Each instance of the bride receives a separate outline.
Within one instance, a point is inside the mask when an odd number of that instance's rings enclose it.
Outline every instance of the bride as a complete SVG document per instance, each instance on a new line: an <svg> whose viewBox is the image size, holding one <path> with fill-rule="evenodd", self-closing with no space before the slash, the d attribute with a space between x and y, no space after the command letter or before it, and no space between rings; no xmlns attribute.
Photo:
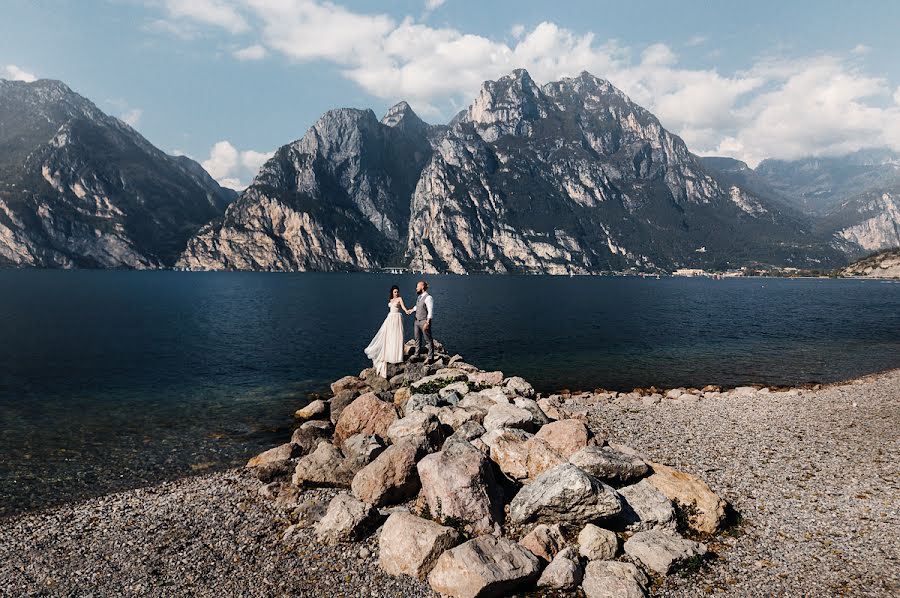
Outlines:
<svg viewBox="0 0 900 598"><path fill-rule="evenodd" d="M401 363L404 359L404 334L401 310L405 313L409 313L400 295L399 286L393 285L390 290L388 306L389 312L380 329L370 343L365 349L365 353L372 361L377 373L383 377L387 378L387 363Z"/></svg>

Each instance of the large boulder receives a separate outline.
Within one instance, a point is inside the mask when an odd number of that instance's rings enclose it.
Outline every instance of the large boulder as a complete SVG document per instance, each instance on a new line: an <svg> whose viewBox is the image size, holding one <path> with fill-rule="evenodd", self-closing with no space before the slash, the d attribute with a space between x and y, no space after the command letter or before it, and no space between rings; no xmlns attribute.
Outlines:
<svg viewBox="0 0 900 598"><path fill-rule="evenodd" d="M370 463L359 471L352 480L351 489L354 496L367 503L379 507L403 502L412 498L418 493L420 487L416 464L416 458L419 447L414 441L402 440L390 446Z"/></svg>
<svg viewBox="0 0 900 598"><path fill-rule="evenodd" d="M474 372L468 374L468 381L475 385L484 386L500 386L504 380L503 372L499 371L494 371L490 372Z"/></svg>
<svg viewBox="0 0 900 598"><path fill-rule="evenodd" d="M618 551L618 538L614 532L604 529L592 524L587 524L581 531L578 536L579 553L589 560L612 560L616 555Z"/></svg>
<svg viewBox="0 0 900 598"><path fill-rule="evenodd" d="M526 587L536 580L540 571L540 563L538 558L520 545L505 538L488 535L483 535L442 553L428 577L431 588L442 595L457 598L477 598L507 595L520 588Z"/></svg>
<svg viewBox="0 0 900 598"><path fill-rule="evenodd" d="M520 544L542 559L546 562L552 561L558 552L564 548L566 544L565 538L559 524L548 525L546 524L539 524L519 541Z"/></svg>
<svg viewBox="0 0 900 598"><path fill-rule="evenodd" d="M538 428L550 422L550 418L543 412L537 402L533 399L516 396L513 400L514 405L531 413L532 417L532 423L535 428Z"/></svg>
<svg viewBox="0 0 900 598"><path fill-rule="evenodd" d="M405 417L395 420L387 430L387 437L395 444L403 440L410 440L425 452L432 452L440 448L445 436L439 420L435 415L419 411L413 411Z"/></svg>
<svg viewBox="0 0 900 598"><path fill-rule="evenodd" d="M365 382L356 376L344 376L344 377L334 382L330 385L332 394L336 396L340 393L348 390L353 391L358 391L366 386Z"/></svg>
<svg viewBox="0 0 900 598"><path fill-rule="evenodd" d="M586 567L582 584L582 588L587 598L643 598L647 595L645 589L649 581L645 575L634 565L630 563L615 561L590 561Z"/></svg>
<svg viewBox="0 0 900 598"><path fill-rule="evenodd" d="M414 392L424 387L434 387L441 388L455 382L467 380L467 373L461 370L450 370L444 369L436 373L422 378L410 384Z"/></svg>
<svg viewBox="0 0 900 598"><path fill-rule="evenodd" d="M537 587L555 590L569 591L575 589L581 584L583 577L583 571L579 563L578 556L574 548L570 547L559 552L544 570L537 582Z"/></svg>
<svg viewBox="0 0 900 598"><path fill-rule="evenodd" d="M379 538L379 562L382 569L393 576L408 575L424 581L434 566L439 556L444 552L457 545L462 537L456 530L416 516L406 512L395 512L390 515L382 528Z"/></svg>
<svg viewBox="0 0 900 598"><path fill-rule="evenodd" d="M529 443L529 450L527 466L529 476L533 478L547 470L567 461L574 454L588 445L590 434L583 422L571 419L566 419L543 425Z"/></svg>
<svg viewBox="0 0 900 598"><path fill-rule="evenodd" d="M332 424L336 424L343 410L353 402L356 398L360 396L360 391L357 389L347 389L335 394L329 401L330 420Z"/></svg>
<svg viewBox="0 0 900 598"><path fill-rule="evenodd" d="M321 423L319 422L308 422L294 431L291 438L291 442L299 447L303 455L313 452L320 443L330 441L332 431L330 427L324 427L313 425L306 425L312 423Z"/></svg>
<svg viewBox="0 0 900 598"><path fill-rule="evenodd" d="M489 431L500 428L514 428L523 429L530 432L533 428L532 414L526 410L509 403L503 404L494 404L488 411L483 422L484 427Z"/></svg>
<svg viewBox="0 0 900 598"><path fill-rule="evenodd" d="M442 400L446 401L451 404L457 403L460 397L465 396L469 391L468 383L464 381L460 381L451 384L440 389L438 393ZM453 394L457 395L454 400Z"/></svg>
<svg viewBox="0 0 900 598"><path fill-rule="evenodd" d="M425 394L417 393L413 393L403 406L403 413L407 416L416 411L421 411L428 406L437 407L442 403L440 396L436 393Z"/></svg>
<svg viewBox="0 0 900 598"><path fill-rule="evenodd" d="M289 478L293 472L295 465L293 461L289 460L278 460L265 463L255 467L254 473L259 481L265 483L269 483L277 480Z"/></svg>
<svg viewBox="0 0 900 598"><path fill-rule="evenodd" d="M297 445L289 442L265 451L257 455L249 460L246 467L251 468L278 461L284 461L303 455L301 448Z"/></svg>
<svg viewBox="0 0 900 598"><path fill-rule="evenodd" d="M620 452L610 447L602 446L586 446L569 457L569 462L590 474L602 480L614 483L624 483L642 476L648 472L648 465L639 457Z"/></svg>
<svg viewBox="0 0 900 598"><path fill-rule="evenodd" d="M649 569L661 575L666 575L675 567L684 561L693 557L705 555L707 549L705 545L694 541L683 538L671 530L654 529L635 534L624 543L624 550L626 554Z"/></svg>
<svg viewBox="0 0 900 598"><path fill-rule="evenodd" d="M725 518L727 503L711 490L705 482L694 476L667 466L656 463L651 463L653 474L647 478L648 482L654 486L668 498L673 501L677 501L688 515L688 523L691 528L700 533L712 534L717 531Z"/></svg>
<svg viewBox="0 0 900 598"><path fill-rule="evenodd" d="M514 376L507 379L505 387L517 395L528 398L532 398L535 394L535 391L531 384L522 378L517 376Z"/></svg>
<svg viewBox="0 0 900 598"><path fill-rule="evenodd" d="M357 471L373 461L385 448L379 437L373 434L356 434L346 439L341 447L341 451L347 461L350 468Z"/></svg>
<svg viewBox="0 0 900 598"><path fill-rule="evenodd" d="M509 505L509 518L513 524L522 524L534 521L579 525L598 520L610 518L618 514L622 509L619 495L615 490L571 464L565 463L547 471L519 490Z"/></svg>
<svg viewBox="0 0 900 598"><path fill-rule="evenodd" d="M454 430L459 428L469 422L480 422L483 418L484 414L477 410L449 406L440 408L437 416L440 422L444 425Z"/></svg>
<svg viewBox="0 0 900 598"><path fill-rule="evenodd" d="M344 456L338 448L328 442L321 442L315 451L299 459L291 481L298 486L317 487L315 486L345 487L349 486L355 473L352 469L346 466Z"/></svg>
<svg viewBox="0 0 900 598"><path fill-rule="evenodd" d="M616 529L635 531L645 531L656 527L674 529L676 525L676 516L672 502L645 478L635 484L621 488L618 491L623 499L623 511L616 519L614 523Z"/></svg>
<svg viewBox="0 0 900 598"><path fill-rule="evenodd" d="M443 450L424 457L417 466L423 494L431 514L440 519L452 518L466 523L468 529L476 533L493 531L502 519L503 513L502 498L489 461L480 451L466 441L462 439L445 442Z"/></svg>
<svg viewBox="0 0 900 598"><path fill-rule="evenodd" d="M527 464L529 446L528 442L532 435L523 430L514 428L500 428L489 431L480 438L489 449L489 456L500 468L506 475L515 480L525 480L529 474Z"/></svg>
<svg viewBox="0 0 900 598"><path fill-rule="evenodd" d="M346 439L355 434L374 434L382 438L387 438L387 431L390 426L398 417L396 408L393 404L381 400L373 393L368 393L357 398L343 410L335 426L334 439L335 444L339 445Z"/></svg>
<svg viewBox="0 0 900 598"><path fill-rule="evenodd" d="M361 539L373 526L377 520L378 512L372 507L347 494L338 494L331 501L323 518L314 525L314 530L319 540L326 544L336 544L342 542L349 542Z"/></svg>
<svg viewBox="0 0 900 598"><path fill-rule="evenodd" d="M328 419L328 403L320 399L316 400L312 401L304 407L295 411L295 418L303 421L317 419Z"/></svg>

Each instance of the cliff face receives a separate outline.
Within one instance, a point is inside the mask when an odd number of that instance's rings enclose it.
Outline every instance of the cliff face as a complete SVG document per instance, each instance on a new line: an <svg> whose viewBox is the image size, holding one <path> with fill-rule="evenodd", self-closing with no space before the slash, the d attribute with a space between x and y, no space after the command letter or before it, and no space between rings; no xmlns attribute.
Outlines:
<svg viewBox="0 0 900 598"><path fill-rule="evenodd" d="M192 239L179 262L179 266L197 269L323 270L366 269L392 262L403 249L409 222L409 202L421 170L432 152L428 139L433 129L420 120L404 102L394 106L380 123L371 110L338 109L327 112L300 140L281 148L262 168L253 183L227 211L223 220L207 226Z"/></svg>
<svg viewBox="0 0 900 598"><path fill-rule="evenodd" d="M809 237L810 223L794 211L711 174L678 137L665 130L656 118L610 84L587 73L540 87L521 69L506 77L485 83L477 99L447 127L428 127L402 102L378 122L371 111L335 110L326 114L300 141L281 148L242 197L228 209L223 222L209 225L191 240L178 265L206 269L341 270L403 265L430 272L506 272L589 273L633 267L652 270L687 266L734 267L758 262L811 267L840 260L839 252Z"/></svg>
<svg viewBox="0 0 900 598"><path fill-rule="evenodd" d="M0 80L0 266L148 268L172 265L186 245L187 240L204 224L222 213L235 194L218 186L197 164L184 157L167 156L130 127L105 113L58 81L41 80L29 83Z"/></svg>
<svg viewBox="0 0 900 598"><path fill-rule="evenodd" d="M900 249L884 251L861 259L841 270L840 275L850 277L891 278L900 278Z"/></svg>
<svg viewBox="0 0 900 598"><path fill-rule="evenodd" d="M873 190L862 193L843 202L829 213L822 221L821 226L823 230L836 236L838 240L836 244L842 247L850 255L860 255L890 248L900 247L900 185L893 188Z"/></svg>

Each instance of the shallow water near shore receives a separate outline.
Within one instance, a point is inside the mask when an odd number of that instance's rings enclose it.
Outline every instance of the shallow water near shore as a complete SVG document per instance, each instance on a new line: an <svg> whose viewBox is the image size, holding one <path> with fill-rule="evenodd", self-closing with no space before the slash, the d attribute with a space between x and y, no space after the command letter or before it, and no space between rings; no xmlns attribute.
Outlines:
<svg viewBox="0 0 900 598"><path fill-rule="evenodd" d="M282 441L289 434L292 413L312 392L325 391L329 381L367 366L362 350L385 317L388 286L399 283L408 304L413 303L415 276L370 275L81 271L3 271L0 280L0 516L168 478L238 464L256 452ZM602 387L621 390L639 386L772 384L787 385L835 381L900 366L900 284L874 281L830 280L543 277L429 276L436 303L435 336L479 367L523 375L541 390Z"/></svg>

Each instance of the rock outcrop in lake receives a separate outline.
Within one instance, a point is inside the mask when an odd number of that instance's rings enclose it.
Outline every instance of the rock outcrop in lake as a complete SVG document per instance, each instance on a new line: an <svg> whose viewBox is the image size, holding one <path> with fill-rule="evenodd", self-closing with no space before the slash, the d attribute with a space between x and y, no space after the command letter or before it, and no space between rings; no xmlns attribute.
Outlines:
<svg viewBox="0 0 900 598"><path fill-rule="evenodd" d="M334 410L317 405L299 415L304 421L293 435L298 440L260 454L247 463L265 483L259 494L272 499L278 508L293 510L295 520L283 534L286 539L300 526L312 526L318 540L325 545L358 543L370 535L378 536L378 563L385 573L426 581L436 593L453 597L505 596L538 588L571 592L581 587L587 596L645 596L650 582L641 569L660 577L684 567L697 565L707 553L706 541L714 538L724 526L726 504L698 477L644 459L627 447L607 444L604 435L593 430L580 405L602 406L604 398L595 394L542 397L524 379L483 371L438 347L438 362L389 364L388 378L382 378L371 368L333 383L334 397L322 403L346 402L334 424L329 416ZM324 505L292 505L290 501L306 486L348 487ZM581 454L590 450L602 451L605 468ZM354 439L362 436L379 450L360 452ZM522 463L518 470L509 464L516 458Z"/></svg>
<svg viewBox="0 0 900 598"><path fill-rule="evenodd" d="M39 80L31 83L0 80L0 267L74 268L78 267L147 269L173 265L193 233L212 219L220 216L237 193L219 186L200 165L186 157L169 156L155 147L127 124L102 112L95 105L59 81Z"/></svg>
<svg viewBox="0 0 900 598"><path fill-rule="evenodd" d="M803 266L841 263L842 254L812 235L811 221L780 203L718 178L651 114L606 81L586 73L540 86L522 69L484 84L476 100L447 126L426 126L404 102L391 109L380 122L371 111L345 109L329 111L298 141L281 148L220 222L209 224L191 240L178 265L196 269L349 270L404 266L429 272L502 272L591 273L622 269L666 270L684 266L725 268L758 263Z"/></svg>

